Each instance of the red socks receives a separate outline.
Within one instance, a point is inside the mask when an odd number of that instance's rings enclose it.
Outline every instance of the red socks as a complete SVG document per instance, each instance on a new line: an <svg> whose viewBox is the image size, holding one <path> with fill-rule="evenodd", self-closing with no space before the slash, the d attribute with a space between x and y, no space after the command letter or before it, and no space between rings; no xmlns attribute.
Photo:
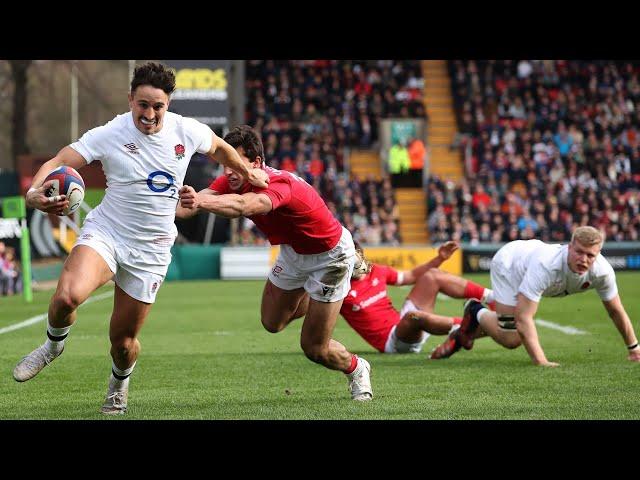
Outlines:
<svg viewBox="0 0 640 480"><path fill-rule="evenodd" d="M464 292L464 297L468 299L473 298L480 300L482 300L485 288L480 285L470 281L467 281Z"/></svg>
<svg viewBox="0 0 640 480"><path fill-rule="evenodd" d="M353 354L351 360L351 364L350 366L344 373L348 375L352 373L356 369L358 361L358 359L357 355Z"/></svg>

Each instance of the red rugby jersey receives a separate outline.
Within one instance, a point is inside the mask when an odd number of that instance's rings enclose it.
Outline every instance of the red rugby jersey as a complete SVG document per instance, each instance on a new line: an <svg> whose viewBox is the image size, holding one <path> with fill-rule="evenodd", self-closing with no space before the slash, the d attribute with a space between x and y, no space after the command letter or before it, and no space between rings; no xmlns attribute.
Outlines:
<svg viewBox="0 0 640 480"><path fill-rule="evenodd" d="M267 166L263 168L269 175L269 186L264 189L253 186L249 183L245 184L240 192L234 192L230 189L227 176L220 176L211 183L209 188L221 194L234 193L246 193L250 191L267 195L271 200L273 208L268 214L248 216L266 236L272 245L289 244L298 254L315 254L329 251L337 245L342 234L342 227L338 220L333 216L323 200L312 186L298 176L287 171L278 170Z"/></svg>
<svg viewBox="0 0 640 480"><path fill-rule="evenodd" d="M399 323L400 319L399 313L394 307L387 294L387 284L395 285L398 281L398 271L388 266L373 264L371 272L359 280L351 279L351 289L344 301L340 311L341 314L353 329L357 331L368 343L381 352L383 352L390 331L393 326Z"/></svg>

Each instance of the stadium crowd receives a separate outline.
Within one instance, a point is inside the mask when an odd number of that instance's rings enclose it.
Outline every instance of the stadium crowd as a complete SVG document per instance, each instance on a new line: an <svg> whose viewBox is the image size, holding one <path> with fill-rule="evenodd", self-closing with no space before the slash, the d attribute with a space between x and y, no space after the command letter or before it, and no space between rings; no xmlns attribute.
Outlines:
<svg viewBox="0 0 640 480"><path fill-rule="evenodd" d="M473 243L535 238L553 242L568 241L574 226L592 225L604 232L608 241L636 241L640 227L640 63L619 61L453 60L449 65L460 135L456 142L464 152L469 152L466 178L458 185L432 178L428 186L428 226L433 243L451 239Z"/></svg>
<svg viewBox="0 0 640 480"><path fill-rule="evenodd" d="M268 166L296 173L316 188L339 220L352 232L355 240L368 244L397 244L401 241L398 231L398 211L390 181L387 177L378 182L370 178L360 179L345 172L345 153L348 148L374 148L378 139L379 119L391 117L411 118L425 116L422 95L423 80L419 61L363 60L248 60L246 70L247 109L245 121L261 133ZM261 243L265 240L250 222L244 221L240 233L241 244Z"/></svg>

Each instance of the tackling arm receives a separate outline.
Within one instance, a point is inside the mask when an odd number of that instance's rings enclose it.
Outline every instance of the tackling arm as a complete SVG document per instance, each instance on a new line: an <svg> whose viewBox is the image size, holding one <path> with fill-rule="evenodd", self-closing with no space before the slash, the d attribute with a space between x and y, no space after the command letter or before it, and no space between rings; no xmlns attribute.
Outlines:
<svg viewBox="0 0 640 480"><path fill-rule="evenodd" d="M604 306L617 329L623 338L627 347L637 345L638 342L631 322L621 302L619 295L616 295L614 298L608 301L603 301ZM629 351L628 360L633 361L640 362L640 347L637 346Z"/></svg>
<svg viewBox="0 0 640 480"><path fill-rule="evenodd" d="M185 186L180 189L180 215L185 214L183 209L196 211L200 209L229 218L245 217L262 214L266 214L272 210L272 204L271 200L267 195L250 192L243 194L224 194L220 195L212 190L206 189L196 194L192 187ZM186 218L183 215L179 218Z"/></svg>
<svg viewBox="0 0 640 480"><path fill-rule="evenodd" d="M515 321L517 330L530 357L535 365L550 366L554 367L560 365L556 363L548 361L542 348L539 342L537 331L534 321L534 316L538 307L538 303L529 299L521 293L517 294L517 304L515 308Z"/></svg>
<svg viewBox="0 0 640 480"><path fill-rule="evenodd" d="M194 207L196 196L203 195L219 195L219 192L206 188L197 193L195 191L192 187L184 185L180 191L180 200L177 204L176 211L176 218L183 219L189 218L195 215L199 211L199 207Z"/></svg>

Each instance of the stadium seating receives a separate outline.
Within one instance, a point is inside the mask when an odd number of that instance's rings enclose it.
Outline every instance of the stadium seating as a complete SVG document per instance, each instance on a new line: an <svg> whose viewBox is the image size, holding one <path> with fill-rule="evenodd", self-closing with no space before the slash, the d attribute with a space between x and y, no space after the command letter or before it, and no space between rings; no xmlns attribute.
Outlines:
<svg viewBox="0 0 640 480"><path fill-rule="evenodd" d="M459 133L453 144L465 153L467 168L465 178L456 183L432 177L428 186L428 228L433 242L451 238L472 243L505 241L537 237L545 241L567 241L576 226L589 224L601 229L609 241L637 240L640 227L640 136L638 132L640 128L640 62L620 61L457 60L448 62Z"/></svg>
<svg viewBox="0 0 640 480"><path fill-rule="evenodd" d="M393 190L388 179L377 170L369 170L365 179L345 171L345 158L350 148L372 148L378 140L378 127L380 119L393 116L405 118L424 117L425 113L421 98L421 66L419 61L323 60L247 60L246 83L247 100L246 121L260 131L265 147L265 156L270 166L295 172L317 188L341 222L350 229L356 239L367 244L400 244L399 217ZM246 244L261 243L264 238L248 221L241 230L241 241Z"/></svg>

